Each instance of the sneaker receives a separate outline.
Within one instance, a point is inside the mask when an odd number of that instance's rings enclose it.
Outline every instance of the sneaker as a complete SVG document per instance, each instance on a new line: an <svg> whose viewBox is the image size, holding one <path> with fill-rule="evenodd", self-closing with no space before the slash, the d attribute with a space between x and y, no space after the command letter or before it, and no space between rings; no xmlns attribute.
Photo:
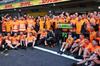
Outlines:
<svg viewBox="0 0 100 66"><path fill-rule="evenodd" d="M51 45L51 49L52 48L55 46Z"/></svg>
<svg viewBox="0 0 100 66"><path fill-rule="evenodd" d="M61 51L60 54L61 54L65 53Z"/></svg>
<svg viewBox="0 0 100 66"><path fill-rule="evenodd" d="M83 57L81 56L77 56L74 58L79 59L83 59Z"/></svg>
<svg viewBox="0 0 100 66"><path fill-rule="evenodd" d="M48 44L45 45L48 46Z"/></svg>

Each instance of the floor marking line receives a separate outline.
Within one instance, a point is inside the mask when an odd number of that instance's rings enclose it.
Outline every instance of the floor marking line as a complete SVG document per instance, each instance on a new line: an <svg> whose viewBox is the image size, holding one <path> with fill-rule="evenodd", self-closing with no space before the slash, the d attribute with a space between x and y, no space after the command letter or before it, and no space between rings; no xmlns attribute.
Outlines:
<svg viewBox="0 0 100 66"><path fill-rule="evenodd" d="M37 49L48 52L53 54L67 58L77 61L82 61L82 59L75 59L74 57L66 55L66 54L59 55L61 54L59 54L55 51L50 50L43 48L35 46L33 47L36 49Z"/></svg>

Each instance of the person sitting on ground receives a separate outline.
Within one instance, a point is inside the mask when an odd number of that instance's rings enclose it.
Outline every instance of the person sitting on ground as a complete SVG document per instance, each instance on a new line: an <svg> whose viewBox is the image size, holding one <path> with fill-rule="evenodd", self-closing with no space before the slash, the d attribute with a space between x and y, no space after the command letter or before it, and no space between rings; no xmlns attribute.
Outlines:
<svg viewBox="0 0 100 66"><path fill-rule="evenodd" d="M33 49L35 44L36 38L34 37L32 32L30 32L28 37L26 39L26 48L28 46L32 46L32 50Z"/></svg>
<svg viewBox="0 0 100 66"><path fill-rule="evenodd" d="M15 34L14 32L14 36L12 38L12 43L11 48L15 48L17 51L18 46L22 45L19 43L19 37L16 32Z"/></svg>
<svg viewBox="0 0 100 66"><path fill-rule="evenodd" d="M26 49L25 41L26 37L27 36L22 33L24 32L20 32L19 38L21 46L22 49Z"/></svg>
<svg viewBox="0 0 100 66"><path fill-rule="evenodd" d="M70 33L68 34L68 38L65 43L64 41L62 45L62 46L59 52L57 52L61 54L64 53L66 50L67 49L71 47L74 40L72 37L72 34Z"/></svg>
<svg viewBox="0 0 100 66"><path fill-rule="evenodd" d="M79 45L81 45L84 41L84 35L81 34L79 39L76 40L72 46L70 50L70 51L72 54L77 51L79 50Z"/></svg>
<svg viewBox="0 0 100 66"><path fill-rule="evenodd" d="M3 51L4 49L4 45L5 41L2 35L2 33L0 33L0 50Z"/></svg>
<svg viewBox="0 0 100 66"><path fill-rule="evenodd" d="M40 34L40 38L37 42L37 46L38 45L42 43L46 43L44 44L47 45L46 36L47 38L47 33L46 29L43 29L43 32L38 31L40 32L37 33Z"/></svg>
<svg viewBox="0 0 100 66"><path fill-rule="evenodd" d="M100 45L97 49L97 46L94 53L91 53L91 56L79 62L75 63L73 63L73 66L78 66L84 64L87 66L100 66ZM93 39L92 42L92 44L98 45L99 44L97 39Z"/></svg>
<svg viewBox="0 0 100 66"><path fill-rule="evenodd" d="M55 40L54 39L55 35L53 31L53 28L50 28L49 32L47 34L47 40L46 38L47 44L48 44L53 48L55 44L54 43Z"/></svg>

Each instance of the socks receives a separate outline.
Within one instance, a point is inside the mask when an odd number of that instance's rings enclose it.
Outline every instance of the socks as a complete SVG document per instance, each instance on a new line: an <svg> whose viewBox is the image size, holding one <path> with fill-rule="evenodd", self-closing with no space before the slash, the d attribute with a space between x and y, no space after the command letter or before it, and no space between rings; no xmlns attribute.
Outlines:
<svg viewBox="0 0 100 66"><path fill-rule="evenodd" d="M65 49L63 49L63 52L65 52Z"/></svg>

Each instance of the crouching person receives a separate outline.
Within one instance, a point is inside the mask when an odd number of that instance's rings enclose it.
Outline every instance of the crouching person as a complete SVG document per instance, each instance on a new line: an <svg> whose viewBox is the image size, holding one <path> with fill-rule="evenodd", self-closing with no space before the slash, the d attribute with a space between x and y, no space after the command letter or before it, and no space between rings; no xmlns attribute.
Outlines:
<svg viewBox="0 0 100 66"><path fill-rule="evenodd" d="M12 44L11 48L15 48L13 49L17 50L18 46L22 45L19 43L19 37L16 32L15 34L14 32L14 36L12 38Z"/></svg>
<svg viewBox="0 0 100 66"><path fill-rule="evenodd" d="M0 51L3 51L4 49L4 47L5 41L2 35L2 33L0 33Z"/></svg>
<svg viewBox="0 0 100 66"><path fill-rule="evenodd" d="M32 32L30 32L28 37L26 39L26 48L28 46L32 47L32 51L33 49L35 44L36 38L34 37Z"/></svg>
<svg viewBox="0 0 100 66"><path fill-rule="evenodd" d="M47 33L47 37L46 42L47 40L47 45L48 45L52 46L50 47L53 48L55 44L54 43L54 39L55 35L53 31L53 28L50 28L49 32Z"/></svg>

